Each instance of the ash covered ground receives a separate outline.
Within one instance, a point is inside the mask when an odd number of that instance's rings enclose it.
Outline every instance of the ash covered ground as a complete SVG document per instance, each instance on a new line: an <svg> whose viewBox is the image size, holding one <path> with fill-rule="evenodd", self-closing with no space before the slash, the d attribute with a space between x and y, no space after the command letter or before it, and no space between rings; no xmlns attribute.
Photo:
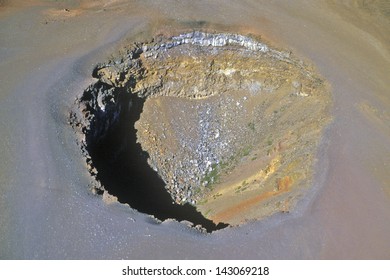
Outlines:
<svg viewBox="0 0 390 280"><path fill-rule="evenodd" d="M116 1L16 1L1 1L0 8L0 101L0 151L2 160L0 164L0 259L67 259L94 258L111 259L206 258L341 259L389 259L390 229L389 177L390 155L388 76L390 62L388 1L265 1ZM333 100L331 111L332 122L321 137L313 159L314 173L308 189L288 213L277 213L258 221L250 221L239 227L229 227L207 234L188 226L187 222L167 219L163 222L121 203L106 192L102 197L91 192L95 182L82 155L73 129L68 123L69 113L74 107L74 100L97 80L90 76L98 63L110 60L112 54L134 42L146 42L155 35L170 38L193 30L244 35L251 38L260 38L283 50L288 50L307 65L313 65L317 74L329 83ZM189 113L198 101L207 120L207 105L200 105L202 101L180 99L175 107L187 106ZM163 97L149 98L144 105L145 113L158 106L166 107ZM168 113L163 111L160 115L144 114L138 124L154 123ZM150 160L153 152L145 140L142 149L149 150ZM292 96L307 101L310 96ZM281 186L289 185L290 180L280 181ZM156 162L151 164L158 168L162 165ZM206 215L208 210L199 208ZM249 124L246 134L252 130Z"/></svg>

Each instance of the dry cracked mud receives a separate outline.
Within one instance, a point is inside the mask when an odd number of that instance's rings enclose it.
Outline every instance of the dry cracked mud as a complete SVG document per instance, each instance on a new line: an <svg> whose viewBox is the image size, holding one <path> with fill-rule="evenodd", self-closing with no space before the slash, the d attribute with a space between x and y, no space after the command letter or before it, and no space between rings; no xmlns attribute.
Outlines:
<svg viewBox="0 0 390 280"><path fill-rule="evenodd" d="M111 191L102 178L123 175L113 175L112 170L116 168L111 163L103 167L98 161L118 162L118 158L131 157L133 162L128 168L144 177L157 177L163 181L163 188L170 196L168 204L192 206L205 217L204 221L218 225L239 225L251 220L257 220L277 212L287 212L310 186L317 147L324 128L330 121L329 109L331 102L330 90L325 80L318 75L313 67L305 63L289 51L280 50L255 38L226 33L205 33L196 31L169 38L158 36L146 43L136 43L111 61L100 64L95 68L93 75L98 80L87 89L76 103L78 107L71 115L71 124L85 136L82 143L90 172L101 183L94 186L94 192L110 193L122 201L126 191ZM153 198L138 204L157 204L161 193L148 187L157 183L157 181L142 181L136 188L144 188ZM137 165L140 159L145 161L153 171L141 171ZM174 213L159 217L155 209L150 214L160 218L178 218ZM96 149L108 154L96 160ZM181 218L206 227L202 221ZM143 212L143 207L130 202L131 206ZM129 146L138 147L133 152L129 152ZM128 131L133 131L134 136L126 136ZM123 183L120 188L132 188ZM180 208L174 208L173 212L181 212ZM138 193L126 194L135 197Z"/></svg>

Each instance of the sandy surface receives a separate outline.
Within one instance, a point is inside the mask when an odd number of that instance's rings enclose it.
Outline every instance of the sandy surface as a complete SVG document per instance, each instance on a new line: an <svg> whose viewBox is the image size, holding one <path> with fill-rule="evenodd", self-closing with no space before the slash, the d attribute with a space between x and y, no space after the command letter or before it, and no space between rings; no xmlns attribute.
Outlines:
<svg viewBox="0 0 390 280"><path fill-rule="evenodd" d="M338 1L171 1L93 1L93 5L85 1L60 2L54 1L0 1L0 184L0 259L93 258L263 258L291 259L390 258L390 130L389 121L390 101L389 4L385 1L351 1L341 5ZM128 38L141 37L145 34L172 31L178 22L191 24L195 21L201 28L209 21L212 28L258 34L312 62L332 86L334 102L333 115L334 121L328 128L318 155L315 180L312 189L291 213L277 214L267 219L237 228L229 228L207 235L201 234L177 222L169 221L159 224L149 217L117 203L106 204L100 197L91 195L88 186L90 179L75 142L73 133L66 120L69 109L74 100L91 81L91 71L96 63L103 60Z"/></svg>

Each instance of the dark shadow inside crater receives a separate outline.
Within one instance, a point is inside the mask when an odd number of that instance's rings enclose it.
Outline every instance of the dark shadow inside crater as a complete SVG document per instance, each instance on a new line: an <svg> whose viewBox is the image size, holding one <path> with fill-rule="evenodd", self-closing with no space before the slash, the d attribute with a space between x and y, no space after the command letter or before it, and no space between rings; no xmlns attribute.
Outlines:
<svg viewBox="0 0 390 280"><path fill-rule="evenodd" d="M165 184L158 174L147 163L148 155L137 141L136 130L134 126L135 122L140 118L145 100L132 94L122 94L122 104L131 104L130 109L124 109L121 114L118 123L109 130L108 136L95 145L93 149L89 151L94 165L98 171L97 178L108 192L118 198L119 202L128 204L133 208L143 213L150 214L162 221L171 218L180 221L186 220L191 222L195 225L201 225L208 233L229 226L221 223L217 225L206 218L190 204L180 205L174 203L171 197L165 188Z"/></svg>

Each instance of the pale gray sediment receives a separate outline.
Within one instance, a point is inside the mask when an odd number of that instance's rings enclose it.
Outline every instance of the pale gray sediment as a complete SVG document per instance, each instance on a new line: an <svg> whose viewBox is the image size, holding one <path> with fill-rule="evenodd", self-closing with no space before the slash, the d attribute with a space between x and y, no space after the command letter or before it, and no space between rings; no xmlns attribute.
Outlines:
<svg viewBox="0 0 390 280"><path fill-rule="evenodd" d="M134 1L118 4L121 9L84 10L78 17L58 18L47 13L45 4L34 8L20 8L1 15L0 23L1 36L0 60L1 135L0 148L2 159L7 159L6 170L1 167L0 220L0 259L7 259L278 259L389 259L390 204L388 195L390 134L388 128L389 99L387 21L379 16L370 17L366 12L375 10L358 8L361 1L352 1L353 5L332 1L241 1L183 1L184 5L168 0L163 3L159 1ZM157 15L166 18L181 22L197 20L223 25L233 33L253 32L267 37L313 62L332 85L334 100L334 122L325 135L326 151L318 154L314 187L293 212L275 215L263 220L205 235L171 219L159 224L149 216L117 203L106 204L98 197L92 195L87 185L92 182L67 121L74 99L94 81L90 78L94 65L110 54L121 37L134 36L152 23L161 26L161 21L155 20ZM383 5L388 1L372 1L369 5ZM63 7L56 10L60 16Z"/></svg>

